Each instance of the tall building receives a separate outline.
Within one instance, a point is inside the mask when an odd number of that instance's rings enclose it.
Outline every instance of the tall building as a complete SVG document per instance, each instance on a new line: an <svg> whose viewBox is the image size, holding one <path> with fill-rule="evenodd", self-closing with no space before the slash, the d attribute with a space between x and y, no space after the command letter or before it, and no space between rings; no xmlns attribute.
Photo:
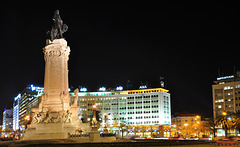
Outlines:
<svg viewBox="0 0 240 147"><path fill-rule="evenodd" d="M6 130L11 129L12 131L12 128L13 124L12 126L13 118L13 109L4 109L3 116L3 120L2 131L8 131Z"/></svg>
<svg viewBox="0 0 240 147"><path fill-rule="evenodd" d="M235 112L240 110L240 72L237 72L235 75L231 75L222 77L218 77L216 81L214 81L214 85L212 85L213 101L213 113L214 119L216 122L216 118L220 115L222 115L222 112L226 112L230 111L231 112ZM218 129L217 135L222 136L224 136L224 130L222 129Z"/></svg>
<svg viewBox="0 0 240 147"><path fill-rule="evenodd" d="M167 90L162 88L144 89L135 90L119 91L103 91L106 89L102 88L100 92L79 92L79 100L78 102L80 109L79 111L80 117L86 120L92 113L92 105L96 104L101 116L107 115L106 123L110 131L114 133L118 133L119 126L122 124L128 127L128 132L133 135L146 136L152 136L154 135L164 137L170 137L170 129L165 127L171 125L171 115L170 94ZM70 93L72 103L75 97L74 93ZM102 130L105 125L104 121L101 122ZM101 118L104 119L104 117Z"/></svg>
<svg viewBox="0 0 240 147"><path fill-rule="evenodd" d="M19 94L14 98L13 107L13 129L14 131L19 129L19 101L21 97L21 94Z"/></svg>
<svg viewBox="0 0 240 147"><path fill-rule="evenodd" d="M27 86L19 95L14 98L13 109L13 129L16 130L20 129L20 130L24 129L28 120L27 120L24 118L28 115L31 115L31 108L38 105L38 100L39 96L41 96L43 91L43 87L34 86L32 83L31 85Z"/></svg>

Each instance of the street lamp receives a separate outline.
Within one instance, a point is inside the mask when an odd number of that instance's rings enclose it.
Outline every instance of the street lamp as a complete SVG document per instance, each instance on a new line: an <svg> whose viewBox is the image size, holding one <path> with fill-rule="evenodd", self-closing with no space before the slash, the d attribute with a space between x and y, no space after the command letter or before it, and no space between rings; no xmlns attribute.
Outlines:
<svg viewBox="0 0 240 147"><path fill-rule="evenodd" d="M186 136L188 137L189 133L188 135L189 132L187 131L189 131L187 127L188 125L189 124L184 124L186 132Z"/></svg>
<svg viewBox="0 0 240 147"><path fill-rule="evenodd" d="M96 112L97 106L94 104L92 107L93 113L92 126L92 131L97 131L97 123L98 123L96 119Z"/></svg>
<svg viewBox="0 0 240 147"><path fill-rule="evenodd" d="M226 116L228 114L226 112L222 112L222 115Z"/></svg>

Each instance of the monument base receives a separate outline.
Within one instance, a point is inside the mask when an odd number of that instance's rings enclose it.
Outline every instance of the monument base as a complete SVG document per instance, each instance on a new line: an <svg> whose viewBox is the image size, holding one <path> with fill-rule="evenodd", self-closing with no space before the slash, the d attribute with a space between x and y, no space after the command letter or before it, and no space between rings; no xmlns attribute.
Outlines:
<svg viewBox="0 0 240 147"><path fill-rule="evenodd" d="M68 139L69 134L77 134L75 133L79 130L81 130L84 132L90 132L89 128L90 128L88 124L81 123L77 125L73 123L35 123L37 124L32 124L26 129L22 138L22 140L35 140L54 139Z"/></svg>
<svg viewBox="0 0 240 147"><path fill-rule="evenodd" d="M98 131L91 131L90 134L90 142L101 142L102 141L100 137L100 132Z"/></svg>
<svg viewBox="0 0 240 147"><path fill-rule="evenodd" d="M69 123L44 123L40 124L40 123L38 124L31 124L31 126L26 130L25 131L23 138L23 140L33 140L50 139L67 139L68 137L68 132L70 133L74 133L75 127L74 127Z"/></svg>

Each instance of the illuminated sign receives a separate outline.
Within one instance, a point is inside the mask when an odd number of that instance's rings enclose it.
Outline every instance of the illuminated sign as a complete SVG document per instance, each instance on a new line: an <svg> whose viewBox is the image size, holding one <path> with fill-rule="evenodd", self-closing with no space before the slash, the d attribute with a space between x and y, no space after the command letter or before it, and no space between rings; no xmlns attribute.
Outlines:
<svg viewBox="0 0 240 147"><path fill-rule="evenodd" d="M37 87L32 84L31 86L30 84L31 91L34 91L42 93L44 90L44 88L42 87Z"/></svg>
<svg viewBox="0 0 240 147"><path fill-rule="evenodd" d="M87 90L87 88L83 87L81 88L80 89L81 92L86 92Z"/></svg>
<svg viewBox="0 0 240 147"><path fill-rule="evenodd" d="M123 87L122 86L118 86L117 88L116 86L116 90L121 91L123 90Z"/></svg>
<svg viewBox="0 0 240 147"><path fill-rule="evenodd" d="M162 88L163 86L164 88L164 82L162 81L160 83Z"/></svg>
<svg viewBox="0 0 240 147"><path fill-rule="evenodd" d="M106 87L101 87L100 86L99 91L106 91Z"/></svg>
<svg viewBox="0 0 240 147"><path fill-rule="evenodd" d="M234 78L234 75L230 75L230 76L221 77L217 78L217 80L221 80L225 79Z"/></svg>
<svg viewBox="0 0 240 147"><path fill-rule="evenodd" d="M140 89L146 89L148 87L145 85L143 85L138 88Z"/></svg>
<svg viewBox="0 0 240 147"><path fill-rule="evenodd" d="M15 101L21 97L21 96L20 92L14 99Z"/></svg>

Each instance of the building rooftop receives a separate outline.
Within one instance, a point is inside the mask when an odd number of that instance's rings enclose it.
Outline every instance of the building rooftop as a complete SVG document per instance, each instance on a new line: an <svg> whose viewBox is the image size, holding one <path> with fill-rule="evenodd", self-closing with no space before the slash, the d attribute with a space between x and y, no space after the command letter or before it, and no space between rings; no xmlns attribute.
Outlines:
<svg viewBox="0 0 240 147"><path fill-rule="evenodd" d="M96 92L81 92L81 91L77 94L80 96L96 96L109 95L126 94L135 94L144 93L159 92L165 92L165 93L169 92L169 90L161 88L152 88L150 89L145 89L133 90L117 91L106 91L98 92L100 91ZM74 96L74 93L72 92L70 92L70 96Z"/></svg>
<svg viewBox="0 0 240 147"><path fill-rule="evenodd" d="M218 77L216 81L213 82L216 84L223 84L227 83L232 82L240 81L240 71L237 71L235 74L231 75L224 76Z"/></svg>

